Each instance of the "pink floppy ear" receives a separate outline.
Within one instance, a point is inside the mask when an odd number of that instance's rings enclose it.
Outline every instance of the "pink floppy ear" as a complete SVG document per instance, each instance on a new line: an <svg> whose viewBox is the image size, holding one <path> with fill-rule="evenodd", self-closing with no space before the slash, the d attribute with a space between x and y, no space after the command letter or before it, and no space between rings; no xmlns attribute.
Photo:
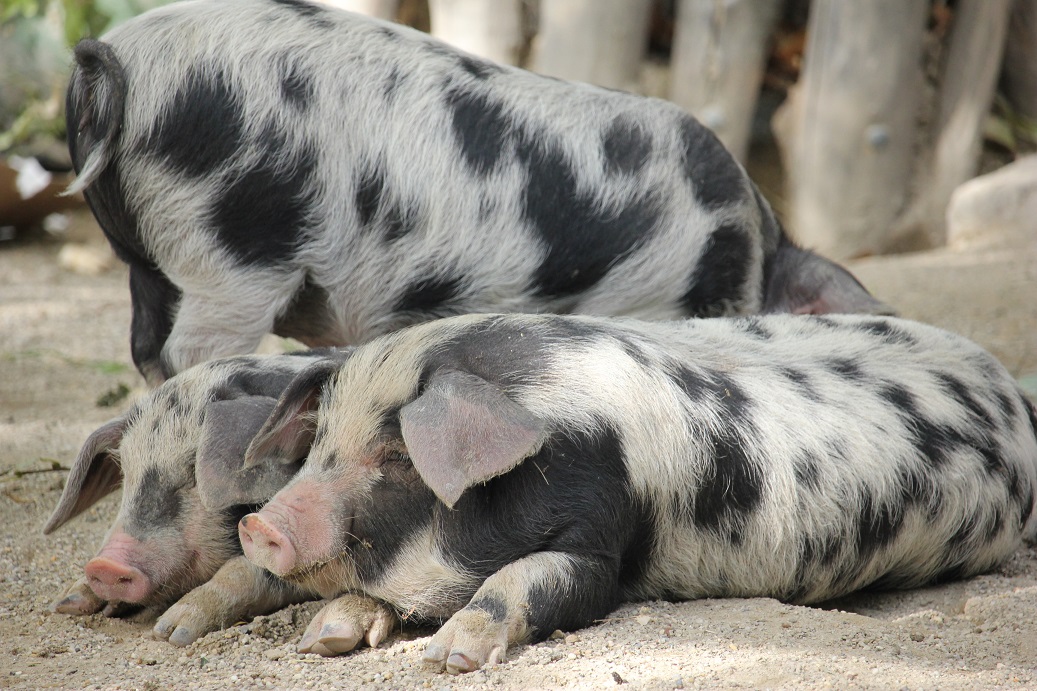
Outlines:
<svg viewBox="0 0 1037 691"><path fill-rule="evenodd" d="M422 395L401 409L400 420L403 439L414 466L425 482L448 507L452 507L468 487L505 473L538 450L546 438L546 426L544 422L506 396L498 387L475 375L457 371L442 371L435 374Z"/></svg>
<svg viewBox="0 0 1037 691"><path fill-rule="evenodd" d="M88 437L72 465L61 497L57 506L43 529L44 534L49 534L120 486L122 479L121 469L113 456L126 430L126 419L121 417L105 423Z"/></svg>
<svg viewBox="0 0 1037 691"><path fill-rule="evenodd" d="M212 402L206 405L201 439L195 465L196 483L203 506L211 512L237 505L251 505L264 503L280 490L297 472L299 465L270 462L244 468L244 458L246 450L267 419L277 402L275 398L264 396L245 396L234 399Z"/></svg>
<svg viewBox="0 0 1037 691"><path fill-rule="evenodd" d="M322 389L338 371L344 362L340 358L319 361L301 371L284 390L270 414L249 445L244 455L244 467L249 468L260 465L269 460L279 460L284 463L291 463L307 456L315 435L315 421L312 413L317 409Z"/></svg>

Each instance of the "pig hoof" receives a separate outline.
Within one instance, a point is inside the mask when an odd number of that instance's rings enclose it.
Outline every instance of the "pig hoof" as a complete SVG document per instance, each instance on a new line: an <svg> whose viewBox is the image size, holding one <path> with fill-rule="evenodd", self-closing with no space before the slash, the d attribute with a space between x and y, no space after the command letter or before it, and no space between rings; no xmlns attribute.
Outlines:
<svg viewBox="0 0 1037 691"><path fill-rule="evenodd" d="M173 645L180 647L189 645L207 632L203 627L189 625L187 621L193 617L197 619L197 612L194 612L189 608L177 603L163 614L156 623L152 630L153 637L160 640L166 640Z"/></svg>
<svg viewBox="0 0 1037 691"><path fill-rule="evenodd" d="M508 622L495 621L488 613L477 607L469 606L455 614L433 637L426 649L422 659L426 662L433 664L451 674L459 674L472 672L487 664L498 664L504 661L508 642Z"/></svg>
<svg viewBox="0 0 1037 691"><path fill-rule="evenodd" d="M475 671L480 665L462 653L455 653L450 655L446 662L446 671L453 675Z"/></svg>
<svg viewBox="0 0 1037 691"><path fill-rule="evenodd" d="M325 657L330 657L351 651L356 648L362 638L361 634L347 625L326 625L321 628L315 640L309 640L305 637L301 642L298 649L300 653L315 653Z"/></svg>
<svg viewBox="0 0 1037 691"><path fill-rule="evenodd" d="M104 608L106 603L95 595L84 582L78 582L67 590L65 594L51 605L51 612L72 615L87 615L95 613Z"/></svg>
<svg viewBox="0 0 1037 691"><path fill-rule="evenodd" d="M200 637L194 630L179 625L169 637L168 641L172 644L179 647L184 647L192 643Z"/></svg>
<svg viewBox="0 0 1037 691"><path fill-rule="evenodd" d="M299 653L314 653L327 657L338 655L354 650L362 640L372 647L376 647L388 634L395 620L393 615L384 605L368 598L355 595L343 595L325 606L310 623L297 648Z"/></svg>

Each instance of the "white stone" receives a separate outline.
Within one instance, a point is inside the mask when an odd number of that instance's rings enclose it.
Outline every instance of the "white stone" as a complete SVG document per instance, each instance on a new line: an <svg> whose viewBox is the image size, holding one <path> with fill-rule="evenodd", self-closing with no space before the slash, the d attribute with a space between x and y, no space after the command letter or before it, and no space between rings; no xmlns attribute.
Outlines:
<svg viewBox="0 0 1037 691"><path fill-rule="evenodd" d="M975 178L959 186L952 195L947 211L948 245L953 249L960 250L981 247L1022 247L1037 244L1037 154L1020 159L992 173Z"/></svg>

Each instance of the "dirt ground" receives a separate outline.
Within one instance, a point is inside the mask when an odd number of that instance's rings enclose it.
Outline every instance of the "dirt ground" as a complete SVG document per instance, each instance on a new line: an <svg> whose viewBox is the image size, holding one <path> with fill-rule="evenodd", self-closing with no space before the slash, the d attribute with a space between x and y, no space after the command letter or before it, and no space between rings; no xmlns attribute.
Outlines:
<svg viewBox="0 0 1037 691"><path fill-rule="evenodd" d="M635 603L593 627L540 644L513 648L505 664L457 679L423 668L419 658L430 631L404 631L377 649L333 659L297 655L294 646L317 604L299 606L207 636L186 649L148 639L149 624L95 616L75 618L48 612L52 600L80 573L116 512L116 494L46 539L40 529L59 497L65 473L50 469L55 462L66 467L89 432L124 409L142 383L129 361L128 334L130 315L126 270L120 266L95 277L73 273L58 266L59 242L38 237L0 244L0 681L0 687L25 688L483 688L799 688L952 689L1037 687L1037 549L1024 548L997 571L966 581L913 591L856 595L820 608L789 606L767 599ZM1033 393L1037 375L1037 251L964 255L942 252L866 260L852 267L864 284L907 316L963 333L989 348ZM71 230L76 239L103 242L82 217Z"/></svg>

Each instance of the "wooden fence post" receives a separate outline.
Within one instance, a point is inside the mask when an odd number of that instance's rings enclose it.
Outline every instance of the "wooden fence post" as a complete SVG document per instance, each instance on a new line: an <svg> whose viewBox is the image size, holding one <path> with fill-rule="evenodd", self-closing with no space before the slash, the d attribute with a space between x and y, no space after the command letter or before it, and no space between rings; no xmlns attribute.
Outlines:
<svg viewBox="0 0 1037 691"><path fill-rule="evenodd" d="M1014 7L1010 21L1005 49L1004 70L1005 90L1009 100L1015 110L1028 118L1037 119L1037 0L1015 0Z"/></svg>
<svg viewBox="0 0 1037 691"><path fill-rule="evenodd" d="M323 0L325 3L350 11L387 20L394 20L399 4L399 0Z"/></svg>
<svg viewBox="0 0 1037 691"><path fill-rule="evenodd" d="M647 42L647 28L652 0L545 0L540 5L539 30L534 49L533 69L541 73L562 78L588 82L612 88L636 90Z"/></svg>
<svg viewBox="0 0 1037 691"><path fill-rule="evenodd" d="M738 160L745 161L748 150L753 115L766 63L766 49L782 4L779 0L681 0L678 8L673 50L670 98L712 129Z"/></svg>
<svg viewBox="0 0 1037 691"><path fill-rule="evenodd" d="M799 106L792 119L791 141L785 142L789 165L790 226L799 242L835 260L881 252L886 246L892 223L908 203L916 134L915 119L921 93L923 37L930 0L870 0L863 2L840 0L815 0L810 14L808 39L800 85Z"/></svg>
<svg viewBox="0 0 1037 691"><path fill-rule="evenodd" d="M505 64L517 64L523 46L522 13L521 0L429 0L431 27L433 35L465 51Z"/></svg>

